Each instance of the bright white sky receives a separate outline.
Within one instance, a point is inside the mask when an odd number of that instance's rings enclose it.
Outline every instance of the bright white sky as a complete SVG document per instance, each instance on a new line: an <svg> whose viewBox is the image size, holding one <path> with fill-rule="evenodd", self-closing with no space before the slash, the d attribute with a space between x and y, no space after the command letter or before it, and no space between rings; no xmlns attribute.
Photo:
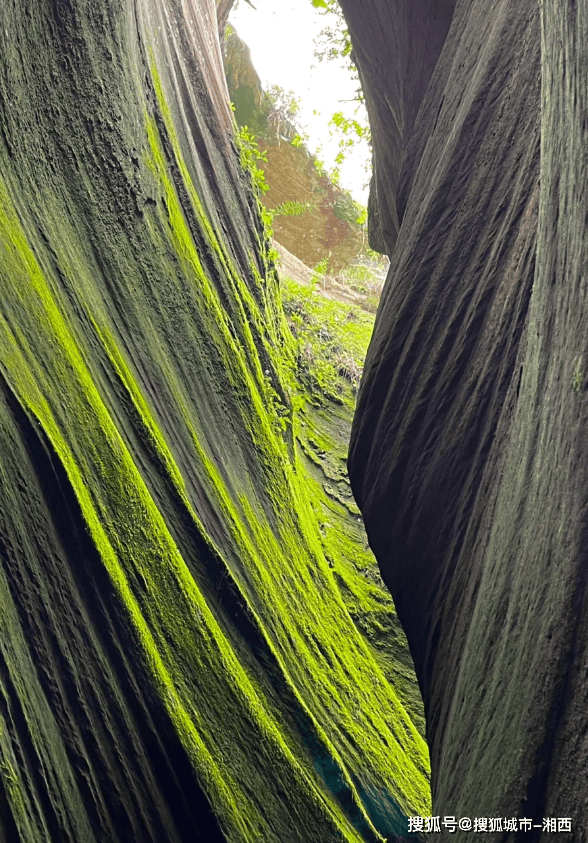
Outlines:
<svg viewBox="0 0 588 843"><path fill-rule="evenodd" d="M296 117L297 122L309 136L308 146L313 152L322 146L317 155L330 170L334 167L334 159L338 151L338 141L329 141L328 122L334 112L341 111L363 123L363 108L355 115L357 103L340 101L354 99L356 84L343 65L333 61L319 63L314 57L314 40L329 20L311 5L310 0L252 0L256 11L244 0L238 0L237 6L231 13L229 20L243 41L250 47L253 63L265 88L272 84L278 85L301 99L301 110ZM355 199L363 205L367 204L367 190L364 186L369 177L363 167L369 156L368 143L362 140L362 150L353 150L341 167L341 185L350 190ZM313 115L313 111L319 111L319 116Z"/></svg>

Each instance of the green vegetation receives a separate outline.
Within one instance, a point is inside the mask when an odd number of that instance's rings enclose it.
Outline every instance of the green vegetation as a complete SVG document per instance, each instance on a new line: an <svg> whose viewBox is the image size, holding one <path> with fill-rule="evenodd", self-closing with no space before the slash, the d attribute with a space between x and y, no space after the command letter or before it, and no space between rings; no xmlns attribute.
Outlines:
<svg viewBox="0 0 588 843"><path fill-rule="evenodd" d="M373 316L361 308L325 298L318 290L321 274L326 270L326 260L316 270L311 285L304 285L287 278L282 278L282 297L289 324L298 344L297 375L301 397L296 439L308 474L307 489L318 517L324 552L350 616L421 733L424 737L425 724L422 703L405 637L398 621L390 594L382 582L375 558L369 549L360 514L352 495L346 469L347 450L355 400L354 396L373 327Z"/></svg>
<svg viewBox="0 0 588 843"><path fill-rule="evenodd" d="M339 188L340 167L349 153L358 151L358 144L365 140L370 141L369 127L365 113L357 119L359 107L354 117L348 117L340 110L333 114L329 123L331 136L339 136L339 151L333 168L329 171L320 157L320 148L313 154L307 149L308 135L299 124L300 101L291 90L287 91L279 85L270 85L266 90L255 92L251 85L241 81L237 88L229 55L226 60L228 69L227 76L233 100L232 108L238 126L237 137L243 165L252 172L253 179L262 194L269 189L263 174L263 163L268 163L267 152L260 151L260 146L280 146L284 143L288 143L305 154L314 167L320 178L326 178L331 185L340 189L332 209L338 219L363 226L367 220L367 210L352 199L348 191ZM227 43L240 44L238 38L232 29L227 29L226 34ZM286 203L282 203L280 207L298 201L293 197ZM366 155L364 164L367 172L370 157ZM301 158L300 165L305 166Z"/></svg>
<svg viewBox="0 0 588 843"><path fill-rule="evenodd" d="M334 112L330 120L331 137L338 137L339 152L336 158L337 165L332 177L338 182L339 167L350 153L357 155L362 149L362 142L366 141L371 151L371 132L364 104L364 97L355 61L349 32L340 6L337 0L311 0L313 6L324 15L325 25L316 38L314 54L318 62L328 61L342 63L347 69L356 85L355 95L356 105L353 116L346 116L342 110ZM366 155L363 164L368 181L371 170L371 155Z"/></svg>
<svg viewBox="0 0 588 843"><path fill-rule="evenodd" d="M337 218L346 221L360 224L365 221L366 209L353 199L348 191L342 191L332 207Z"/></svg>
<svg viewBox="0 0 588 843"><path fill-rule="evenodd" d="M266 208L261 201L262 195L269 191L270 187L267 183L263 169L258 166L259 162L267 162L267 153L260 150L257 137L250 131L247 125L237 129L235 137L241 165L251 176L253 191L257 198L259 210L264 224L267 241L271 240L273 235L272 228L272 221L275 216L294 217L312 211L315 207L309 202L301 202L294 200L286 200L272 209Z"/></svg>
<svg viewBox="0 0 588 843"><path fill-rule="evenodd" d="M305 213L313 211L313 205L309 202L300 202L293 200L287 200L275 207L272 212L274 217L277 216L289 216L287 217L299 216Z"/></svg>
<svg viewBox="0 0 588 843"><path fill-rule="evenodd" d="M296 97L293 91L286 91L281 86L273 84L264 91L264 110L267 115L267 125L268 131L277 136L285 135L292 138L292 142L302 143L302 136L298 134L300 130L295 119L300 110L300 99Z"/></svg>
<svg viewBox="0 0 588 843"><path fill-rule="evenodd" d="M357 73L353 59L353 51L350 37L341 8L336 0L311 0L313 6L321 11L325 16L327 23L319 35L315 49L315 56L320 61L346 59L359 84ZM361 86L358 90L358 97L362 97Z"/></svg>
<svg viewBox="0 0 588 843"><path fill-rule="evenodd" d="M285 447L289 426L302 442L305 415L296 418L296 406L304 406L304 394L294 386L293 358L269 344L264 347L275 365L265 373L263 383L252 381L247 369L234 370L242 354L227 337L230 357L220 364L226 372L235 371L236 382L249 383L247 400L237 409L251 438L250 448L263 459L259 481L248 493L244 484L237 495L199 445L200 434L191 434L210 484L210 493L229 530L240 561L239 570L227 571L249 609L248 613L280 669L282 694L296 710L295 720L282 709L282 729L274 707L262 698L267 679L255 669L246 682L235 677L231 679L243 686L244 699L257 695L255 704L270 752L275 731L276 751L292 753L283 760L292 778L283 784L285 792L307 793L310 804L321 802L298 759L312 747L313 765L324 785L338 793L337 801L346 806L344 813L332 805L321 823L336 823L342 830L349 822L366 839L371 839L376 828L392 830L390 811L397 816L395 831L403 829L401 803L408 799L426 809L422 788L427 768L425 745L393 686L386 678L386 661L367 642L346 607L351 595L363 594L369 603L369 589L344 562L352 549L339 537L331 548L317 515L321 497L309 493L309 477L295 457L292 463ZM355 314L341 330L339 351L328 338L334 377L355 389L359 378L354 356L363 360L371 326L360 316L355 324ZM201 213L199 200L193 190L169 117L165 117L166 128L197 213ZM213 781L219 806L224 803L227 821L240 823L245 809L226 799ZM341 319L341 308L334 301L328 315L323 312L323 328L334 330ZM368 795L375 792L392 806L381 819ZM312 397L317 397L315 374L321 366L318 354L308 370ZM332 563L338 559L342 566L343 586L333 580ZM227 259L221 257L245 301L248 297ZM182 233L175 251L188 255L193 251ZM386 719L377 713L383 710L372 696L385 698ZM239 794L239 767L229 791ZM222 247L209 228L209 239L222 256ZM323 398L328 396L334 381L324 381ZM393 737L387 738L389 716L395 724ZM161 160L152 134L153 161ZM259 321L251 302L248 322ZM361 678L369 661L370 684ZM176 200L168 192L167 207L171 211ZM260 364L250 355L247 367L257 368ZM240 330L246 338L249 325L242 321ZM309 300L307 312L312 324L313 306ZM392 613L388 597L382 613ZM379 624L365 621L371 633ZM178 232L185 227L177 216ZM166 115L163 94L159 104ZM358 658L364 664L359 670L355 663ZM260 728L251 724L244 732ZM332 727L340 721L341 732ZM373 728L380 737L369 736Z"/></svg>
<svg viewBox="0 0 588 843"><path fill-rule="evenodd" d="M234 378L229 389L241 391L237 384L248 384L246 401L237 408L251 439L250 448L262 457L261 487L236 491L200 446L201 433L193 429L192 439L211 487L209 492L228 529L240 562L239 569L226 568L226 576L232 579L281 676L281 694L296 711L294 718L283 709L280 718L263 693L268 679L256 669L239 679L240 664L227 652L220 662L235 665L228 681L237 683L247 707L256 712L256 720L242 727L246 735L260 730L269 753L283 754L287 773L280 783L285 792L303 794L312 813L323 803L301 759L310 749L315 773L338 800L315 820L314 834L322 840L319 824L357 832L366 840L377 839L377 831L403 833L406 800L425 813L428 799L422 789L428 766L425 746L415 724L421 727L420 712L409 715L401 699L413 701L410 693L389 681L391 663L397 663L384 642L382 655L376 643L392 626L395 616L389 595L348 561L354 557L353 544L340 533L332 543L319 513L334 500L348 514L359 515L349 492L334 491L328 483L312 495L308 472L297 456L299 446L304 454L311 416L303 411L306 396L321 403L332 396L344 400L357 389L371 328L371 319L348 308L344 319L340 303L317 304L310 292L302 318L311 327L306 344L308 365L300 365L300 347L293 349L298 365L294 369L285 329L276 324L274 342L263 347L273 365L252 382L250 371L260 370L252 343L246 360L228 337L229 358L222 353L221 367ZM240 829L243 839L270 838L245 801L240 806L234 795L245 794L243 774L249 775L247 759L222 759L235 770L233 779L212 777L208 783L226 823ZM163 94L153 69L166 130L198 218L241 298L249 304L249 313L239 325L247 349L250 322L259 323L254 304L208 223L182 156ZM166 205L174 228L175 251L187 256L186 272L200 274L199 262L181 217L182 211L168 185ZM254 140L248 137L240 160L251 173L257 188ZM152 129L148 130L152 154L162 184L166 184L162 153ZM189 724L180 718L176 726L190 746ZM376 698L384 696L386 717L382 719ZM266 229L261 248L270 241L267 217L263 217ZM291 457L286 447L289 433L295 438ZM301 375L302 390L295 385L294 374ZM374 562L365 568L376 579ZM369 662L369 685L362 677ZM207 280L201 275L197 285L206 288ZM226 640L221 635L218 645L222 653ZM388 739L389 717L395 725ZM265 783L265 800L272 799ZM337 578L331 573L339 562ZM252 826L242 825L248 815ZM220 325L225 317L217 310ZM316 331L320 311L322 325ZM336 481L345 486L345 476Z"/></svg>
<svg viewBox="0 0 588 843"><path fill-rule="evenodd" d="M248 171L251 175L254 187L258 193L263 194L269 190L269 185L267 185L263 169L258 167L258 161L267 161L266 153L260 150L257 136L250 131L248 126L244 125L238 129L235 136L241 164L244 169Z"/></svg>
<svg viewBox="0 0 588 843"><path fill-rule="evenodd" d="M347 267L345 270L345 279L350 288L364 296L364 308L370 312L375 313L377 309L382 291L383 283L370 267L363 264L356 264ZM375 263L381 267L382 265L382 256L378 255Z"/></svg>
<svg viewBox="0 0 588 843"><path fill-rule="evenodd" d="M312 285L303 285L284 278L282 290L283 305L292 331L298 342L297 361L299 376L317 402L328 399L341 400L357 390L362 372L362 367L373 326L373 318L357 307L326 299L317 292L318 279Z"/></svg>
<svg viewBox="0 0 588 843"><path fill-rule="evenodd" d="M347 452L352 415L349 404L326 399L317 406L312 400L306 403L302 412L298 440L309 477L308 486L318 517L325 552L335 580L352 620L378 662L387 681L391 683L396 693L423 737L426 731L422 702L405 636L398 621L391 596L382 581L376 561L369 548L359 511L352 496L346 469Z"/></svg>

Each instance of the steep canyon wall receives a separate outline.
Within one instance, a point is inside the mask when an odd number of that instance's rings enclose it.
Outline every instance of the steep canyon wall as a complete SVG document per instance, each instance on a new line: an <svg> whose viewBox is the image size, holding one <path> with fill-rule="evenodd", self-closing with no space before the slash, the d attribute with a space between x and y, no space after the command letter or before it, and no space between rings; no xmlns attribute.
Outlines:
<svg viewBox="0 0 588 843"><path fill-rule="evenodd" d="M0 835L8 841L231 841L249 843L402 840L409 815L428 813L426 751L411 717L343 603L297 446L292 374L296 350L283 318L256 197L236 151L218 37L231 4L209 0L6 0L0 7L0 541ZM587 0L458 0L454 2L344 0L374 131L376 241L393 256L358 399L350 462L354 491L411 647L426 707L434 813L468 817L571 817L574 840L585 840L586 672L587 344L586 340ZM542 828L525 833L498 832L485 839L539 841Z"/></svg>
<svg viewBox="0 0 588 843"><path fill-rule="evenodd" d="M250 176L240 166L221 59L217 18L223 26L230 3L199 0L7 0L0 5L0 642L0 839L20 843L161 843L165 841L265 843L402 840L408 814L428 810L428 760L424 741L343 602L331 565L348 563L327 544L317 503L297 451L293 376L296 347L286 325Z"/></svg>
<svg viewBox="0 0 588 843"><path fill-rule="evenodd" d="M545 0L458 1L451 17L450 4L343 1L371 114L376 111L375 186L385 248L394 249L361 387L350 452L351 481L375 552L407 633L426 705L434 814L532 820L529 830L484 833L484 840L545 840L544 818L571 817L573 840L587 840L586 777L586 623L588 464L586 369L588 330L586 302L587 108L586 40L588 31L588 3ZM444 830L438 839L466 839L470 832Z"/></svg>

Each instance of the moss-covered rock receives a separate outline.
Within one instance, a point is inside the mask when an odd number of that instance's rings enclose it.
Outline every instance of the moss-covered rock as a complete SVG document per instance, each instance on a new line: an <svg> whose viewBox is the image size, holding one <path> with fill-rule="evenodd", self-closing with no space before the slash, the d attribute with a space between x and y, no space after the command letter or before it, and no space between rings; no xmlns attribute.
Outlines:
<svg viewBox="0 0 588 843"><path fill-rule="evenodd" d="M218 3L171 0L72 0L68 3L26 2L0 5L0 29L5 35L0 67L0 837L25 843L188 841L247 843L374 841L405 836L407 815L428 811L428 760L424 743L400 697L351 615L332 574L307 478L294 444L294 343L286 325L256 197L238 160L216 26Z"/></svg>

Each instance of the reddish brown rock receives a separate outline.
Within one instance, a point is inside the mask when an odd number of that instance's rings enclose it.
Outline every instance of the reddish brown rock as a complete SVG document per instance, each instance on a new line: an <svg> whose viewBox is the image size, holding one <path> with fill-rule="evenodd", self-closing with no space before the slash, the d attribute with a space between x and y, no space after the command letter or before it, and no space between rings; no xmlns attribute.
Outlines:
<svg viewBox="0 0 588 843"><path fill-rule="evenodd" d="M259 78L252 63L249 49L239 38L233 30L225 40L224 51L225 69L230 96L235 106L235 116L240 126L246 125L257 137L259 146L267 159L258 161L270 190L261 197L266 207L272 210L286 202L308 204L308 211L296 216L275 215L273 225L276 239L307 265L314 266L325 258L329 258L329 272L336 272L354 260L365 245L364 228L356 222L360 210L346 191L333 184L314 155L309 152L303 143L291 145L297 134L295 126L283 115L277 121L273 106L264 95Z"/></svg>

